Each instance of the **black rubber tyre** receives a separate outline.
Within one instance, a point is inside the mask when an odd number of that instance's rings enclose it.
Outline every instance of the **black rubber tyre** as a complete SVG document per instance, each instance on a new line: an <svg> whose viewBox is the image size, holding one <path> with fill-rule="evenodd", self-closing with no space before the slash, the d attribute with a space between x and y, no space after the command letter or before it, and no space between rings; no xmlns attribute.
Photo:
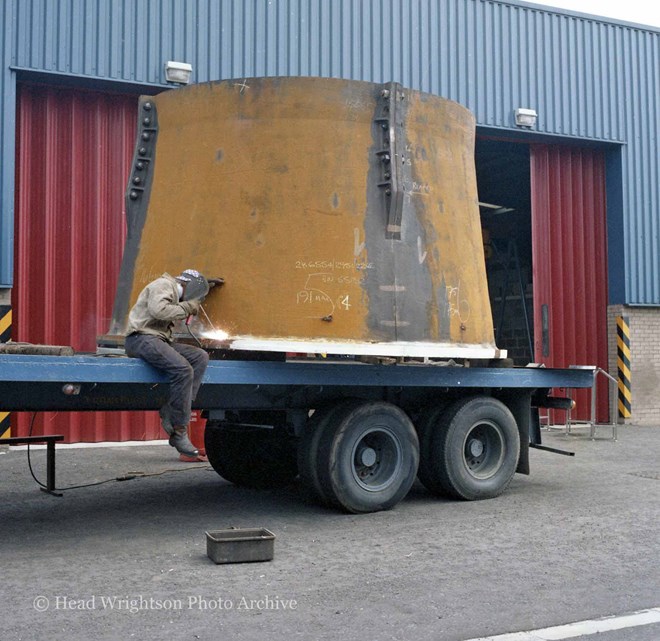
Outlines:
<svg viewBox="0 0 660 641"><path fill-rule="evenodd" d="M418 418L415 424L419 441L420 457L418 471L418 478L423 485L428 488L434 484L435 475L433 453L433 437L442 428L444 416L446 416L448 404L447 402L441 402L433 406L426 408Z"/></svg>
<svg viewBox="0 0 660 641"><path fill-rule="evenodd" d="M216 472L226 480L239 486L257 489L267 489L286 485L297 476L296 439L280 429L268 429L236 425L227 425L220 422L207 421L205 433L205 447L208 460Z"/></svg>
<svg viewBox="0 0 660 641"><path fill-rule="evenodd" d="M335 413L321 427L317 451L317 476L323 495L329 504L351 513L364 513L390 509L406 496L415 479L419 460L419 445L415 430L408 416L396 406L383 402L360 402L345 405Z"/></svg>
<svg viewBox="0 0 660 641"><path fill-rule="evenodd" d="M436 422L430 441L430 457L425 457L424 474L420 479L427 488L434 493L467 500L476 500L492 498L501 494L508 486L516 470L520 449L520 439L517 424L510 410L499 400L489 397L473 397L457 401L444 412L439 411L435 417Z"/></svg>
<svg viewBox="0 0 660 641"><path fill-rule="evenodd" d="M337 415L357 403L353 400L340 400L333 404L316 409L308 421L302 434L298 448L298 470L304 495L310 500L328 506L329 501L323 488L320 483L318 475L318 449L321 436L329 423L335 420Z"/></svg>

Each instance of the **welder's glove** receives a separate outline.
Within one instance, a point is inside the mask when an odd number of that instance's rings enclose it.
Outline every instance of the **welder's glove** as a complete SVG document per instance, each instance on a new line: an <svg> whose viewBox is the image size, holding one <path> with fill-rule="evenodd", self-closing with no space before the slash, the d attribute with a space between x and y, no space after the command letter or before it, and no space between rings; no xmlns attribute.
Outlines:
<svg viewBox="0 0 660 641"><path fill-rule="evenodd" d="M208 284L210 289L224 285L224 281L225 282L223 278L210 278L212 279L207 279Z"/></svg>
<svg viewBox="0 0 660 641"><path fill-rule="evenodd" d="M199 311L201 303L200 299L194 299L186 301L182 301L179 303L184 310L186 311L187 315L197 315Z"/></svg>

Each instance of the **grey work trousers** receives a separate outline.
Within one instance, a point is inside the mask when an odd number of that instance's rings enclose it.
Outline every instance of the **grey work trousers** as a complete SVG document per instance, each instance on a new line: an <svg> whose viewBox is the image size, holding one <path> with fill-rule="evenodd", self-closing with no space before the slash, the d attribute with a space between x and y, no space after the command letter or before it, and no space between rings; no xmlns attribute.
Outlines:
<svg viewBox="0 0 660 641"><path fill-rule="evenodd" d="M141 358L167 375L170 384L168 401L164 408L167 412L173 426L187 426L190 420L191 408L192 403L196 397L209 361L209 355L205 350L191 345L175 343L170 343L156 336L144 334L130 334L125 341L125 350L128 356Z"/></svg>

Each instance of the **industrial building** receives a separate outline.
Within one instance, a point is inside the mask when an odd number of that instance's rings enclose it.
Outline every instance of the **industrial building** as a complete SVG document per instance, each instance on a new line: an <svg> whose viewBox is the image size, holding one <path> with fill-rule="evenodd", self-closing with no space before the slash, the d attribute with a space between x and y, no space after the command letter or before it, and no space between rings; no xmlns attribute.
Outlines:
<svg viewBox="0 0 660 641"><path fill-rule="evenodd" d="M139 95L177 90L187 71L193 83L232 79L249 89L249 78L264 76L318 76L400 84L456 101L472 110L477 120L476 167L496 342L521 366L531 362L551 367L594 366L618 380L618 392L604 375L598 377L598 421L606 421L611 411L634 424L660 423L660 251L660 161L657 142L660 131L660 29L509 0L2 0L0 99L3 107L0 124L0 339L58 345L94 352L97 336L108 330L125 235L124 192L132 161ZM42 416L70 441L146 440L161 437L156 414L121 413ZM27 419L15 420L18 434L27 430ZM10 416L0 416L0 433L9 427ZM589 400L583 395L579 410L585 416Z"/></svg>

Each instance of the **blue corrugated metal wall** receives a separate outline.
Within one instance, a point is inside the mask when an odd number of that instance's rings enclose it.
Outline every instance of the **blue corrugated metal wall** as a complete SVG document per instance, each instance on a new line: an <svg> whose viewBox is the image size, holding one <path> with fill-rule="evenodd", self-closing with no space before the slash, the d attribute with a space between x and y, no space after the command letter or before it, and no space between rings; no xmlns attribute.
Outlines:
<svg viewBox="0 0 660 641"><path fill-rule="evenodd" d="M14 3L4 0L0 6L0 58L2 65L0 72L0 97L1 101L0 122L0 149L1 156L0 176L0 287L12 284L13 269L14 219L14 159L16 108L16 91L14 74L10 71L13 50L12 45L12 32Z"/></svg>
<svg viewBox="0 0 660 641"><path fill-rule="evenodd" d="M61 0L1 0L4 17L3 52L17 72L45 72L148 85L163 85L163 64L168 58L192 63L196 82L235 77L286 75L332 76L380 82L393 81L456 100L473 110L480 126L505 130L515 129L512 113L516 107L532 107L539 112L537 133L622 144L623 212L610 209L610 216L623 216L623 247L624 265L611 265L612 270L624 270L625 293L616 302L660 305L660 254L657 250L660 209L660 167L657 150L660 113L656 107L660 84L660 30L551 10L522 2L483 0ZM0 284L10 284L11 188L13 177L13 148L3 144L3 219L0 252ZM2 84L4 108L15 99L5 65ZM10 117L5 115L2 135L11 142Z"/></svg>

